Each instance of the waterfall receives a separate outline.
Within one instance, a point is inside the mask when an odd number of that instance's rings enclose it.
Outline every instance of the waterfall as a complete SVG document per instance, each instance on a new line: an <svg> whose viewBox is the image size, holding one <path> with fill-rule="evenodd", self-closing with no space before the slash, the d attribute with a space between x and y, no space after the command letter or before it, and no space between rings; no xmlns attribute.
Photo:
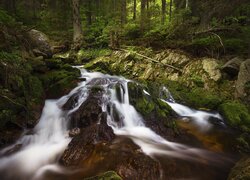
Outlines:
<svg viewBox="0 0 250 180"><path fill-rule="evenodd" d="M156 155L164 155L187 160L196 160L205 159L209 154L207 151L168 141L149 128L145 126L144 119L130 103L129 100L128 80L122 77L107 75L96 72L88 72L81 67L75 67L81 69L82 79L87 79L81 83L67 95L57 100L46 100L40 120L31 133L24 135L13 145L2 150L0 154L3 155L17 145L21 145L20 150L8 156L3 156L0 160L0 174L4 174L7 179L15 179L17 174L21 176L16 179L30 179L39 177L44 171L49 170L59 171L62 169L57 165L59 159L71 140L68 134L68 121L70 121L70 114L78 110L78 109L88 97L91 86L89 82L96 79L105 79L106 84L100 85L104 90L102 103L102 110L107 113L107 122L117 136L125 136L131 139L134 143L138 145L145 154L153 157ZM196 111L175 102L169 91L165 88L163 93L169 98L161 100L170 105L177 114L193 118L196 123L201 126L207 128L208 124L207 118L211 116L221 119L218 114L212 114L200 111ZM68 101L70 97L77 93L77 100L72 109L68 111L64 111L62 107ZM115 120L115 111L119 116L119 121ZM144 94L151 95L146 90L142 90ZM117 91L116 87L119 87Z"/></svg>

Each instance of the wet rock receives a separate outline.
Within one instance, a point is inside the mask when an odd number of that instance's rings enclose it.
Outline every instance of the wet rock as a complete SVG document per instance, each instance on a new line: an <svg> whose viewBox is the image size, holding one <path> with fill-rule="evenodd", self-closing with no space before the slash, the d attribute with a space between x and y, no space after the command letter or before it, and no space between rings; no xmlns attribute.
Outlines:
<svg viewBox="0 0 250 180"><path fill-rule="evenodd" d="M0 156L8 156L13 154L17 152L22 148L22 144L17 144L15 145L10 149L6 151L2 154L0 154Z"/></svg>
<svg viewBox="0 0 250 180"><path fill-rule="evenodd" d="M238 73L238 78L236 82L236 97L244 98L246 101L250 102L250 59L248 59L241 64L239 74Z"/></svg>
<svg viewBox="0 0 250 180"><path fill-rule="evenodd" d="M111 142L114 138L115 137L112 129L107 124L103 123L104 124L94 124L83 129L80 134L75 136L69 144L68 147L63 154L61 159L61 163L66 166L78 166L90 156L93 152L96 145L100 143L105 143Z"/></svg>
<svg viewBox="0 0 250 180"><path fill-rule="evenodd" d="M81 131L80 128L75 128L69 131L69 136L72 137L79 135Z"/></svg>
<svg viewBox="0 0 250 180"><path fill-rule="evenodd" d="M37 30L33 29L28 32L28 36L31 43L39 52L40 53L36 56L38 56L42 55L43 56L46 58L48 58L52 57L52 53L51 49L52 49L50 44L49 39L45 34Z"/></svg>
<svg viewBox="0 0 250 180"><path fill-rule="evenodd" d="M250 179L250 157L247 157L243 158L238 162L237 163L232 169L229 175L228 180L245 180Z"/></svg>
<svg viewBox="0 0 250 180"><path fill-rule="evenodd" d="M106 172L100 175L92 177L86 178L83 180L107 180L105 179L114 180L122 180L122 179L116 172L112 171L107 171L109 172Z"/></svg>
<svg viewBox="0 0 250 180"><path fill-rule="evenodd" d="M77 127L80 128L88 127L89 126L95 124L99 122L105 121L105 117L106 117L105 113L102 112L101 104L102 96L103 95L102 92L95 89L96 90L91 90L87 100L82 103L82 104L77 111L73 112L70 116L70 127L73 128ZM63 107L64 110L69 110L74 108L76 101L77 103L78 94L74 94Z"/></svg>
<svg viewBox="0 0 250 180"><path fill-rule="evenodd" d="M231 77L233 78L234 77L238 75L241 63L243 62L243 59L239 58L240 57L236 57L230 60L225 64L222 67L222 71L226 73Z"/></svg>

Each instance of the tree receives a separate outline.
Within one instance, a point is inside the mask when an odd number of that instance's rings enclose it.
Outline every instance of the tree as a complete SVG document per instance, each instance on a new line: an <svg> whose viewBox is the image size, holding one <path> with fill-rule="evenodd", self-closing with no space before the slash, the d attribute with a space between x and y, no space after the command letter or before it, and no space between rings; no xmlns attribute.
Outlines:
<svg viewBox="0 0 250 180"><path fill-rule="evenodd" d="M172 17L172 12L173 0L170 0L169 9L169 21L171 21Z"/></svg>
<svg viewBox="0 0 250 180"><path fill-rule="evenodd" d="M146 8L145 10L146 6L146 0L141 0L141 31L144 31L145 30L145 26L146 14Z"/></svg>
<svg viewBox="0 0 250 180"><path fill-rule="evenodd" d="M81 22L80 13L80 0L72 0L73 14L73 42L72 49L75 49L76 50L80 48L83 42L83 34Z"/></svg>
<svg viewBox="0 0 250 180"><path fill-rule="evenodd" d="M127 20L127 1L126 0L122 0L121 3L121 23L122 25L126 24Z"/></svg>
<svg viewBox="0 0 250 180"><path fill-rule="evenodd" d="M162 0L162 19L161 17L162 24L164 24L166 20L166 0Z"/></svg>
<svg viewBox="0 0 250 180"><path fill-rule="evenodd" d="M133 2L133 20L136 20L137 12L136 13L137 9L137 1L135 0Z"/></svg>

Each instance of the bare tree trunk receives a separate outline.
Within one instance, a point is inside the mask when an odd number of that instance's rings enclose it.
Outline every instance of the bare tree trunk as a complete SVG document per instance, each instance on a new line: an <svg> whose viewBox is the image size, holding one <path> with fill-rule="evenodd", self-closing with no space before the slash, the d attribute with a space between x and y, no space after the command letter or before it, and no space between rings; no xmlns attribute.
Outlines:
<svg viewBox="0 0 250 180"><path fill-rule="evenodd" d="M186 0L186 10L189 6L189 0Z"/></svg>
<svg viewBox="0 0 250 180"><path fill-rule="evenodd" d="M126 24L127 18L127 1L126 0L122 0L121 3L121 23L122 25Z"/></svg>
<svg viewBox="0 0 250 180"><path fill-rule="evenodd" d="M80 13L80 0L72 0L73 14L73 44L72 48L76 50L80 48L83 42L83 34L81 22Z"/></svg>
<svg viewBox="0 0 250 180"><path fill-rule="evenodd" d="M90 26L91 26L92 22L92 7L91 0L88 0L87 3L88 8L86 13L87 19L87 25Z"/></svg>
<svg viewBox="0 0 250 180"><path fill-rule="evenodd" d="M162 17L161 21L162 19L162 24L164 24L166 20L166 0L162 0Z"/></svg>
<svg viewBox="0 0 250 180"><path fill-rule="evenodd" d="M136 15L137 11L136 13L137 9L137 2L138 1L134 0L133 9L133 20L136 20Z"/></svg>
<svg viewBox="0 0 250 180"><path fill-rule="evenodd" d="M169 14L169 21L173 20L172 19L172 10L173 0L170 0Z"/></svg>
<svg viewBox="0 0 250 180"><path fill-rule="evenodd" d="M144 31L145 30L145 26L146 12L146 8L145 10L146 6L146 0L141 0L141 31Z"/></svg>

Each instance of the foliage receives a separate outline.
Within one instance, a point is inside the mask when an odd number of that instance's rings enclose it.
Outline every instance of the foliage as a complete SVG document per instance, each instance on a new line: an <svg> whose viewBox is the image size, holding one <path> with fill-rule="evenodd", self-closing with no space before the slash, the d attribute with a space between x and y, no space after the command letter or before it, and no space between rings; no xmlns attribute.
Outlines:
<svg viewBox="0 0 250 180"><path fill-rule="evenodd" d="M15 22L14 18L7 14L7 12L1 9L0 10L0 24L11 25L15 24Z"/></svg>

